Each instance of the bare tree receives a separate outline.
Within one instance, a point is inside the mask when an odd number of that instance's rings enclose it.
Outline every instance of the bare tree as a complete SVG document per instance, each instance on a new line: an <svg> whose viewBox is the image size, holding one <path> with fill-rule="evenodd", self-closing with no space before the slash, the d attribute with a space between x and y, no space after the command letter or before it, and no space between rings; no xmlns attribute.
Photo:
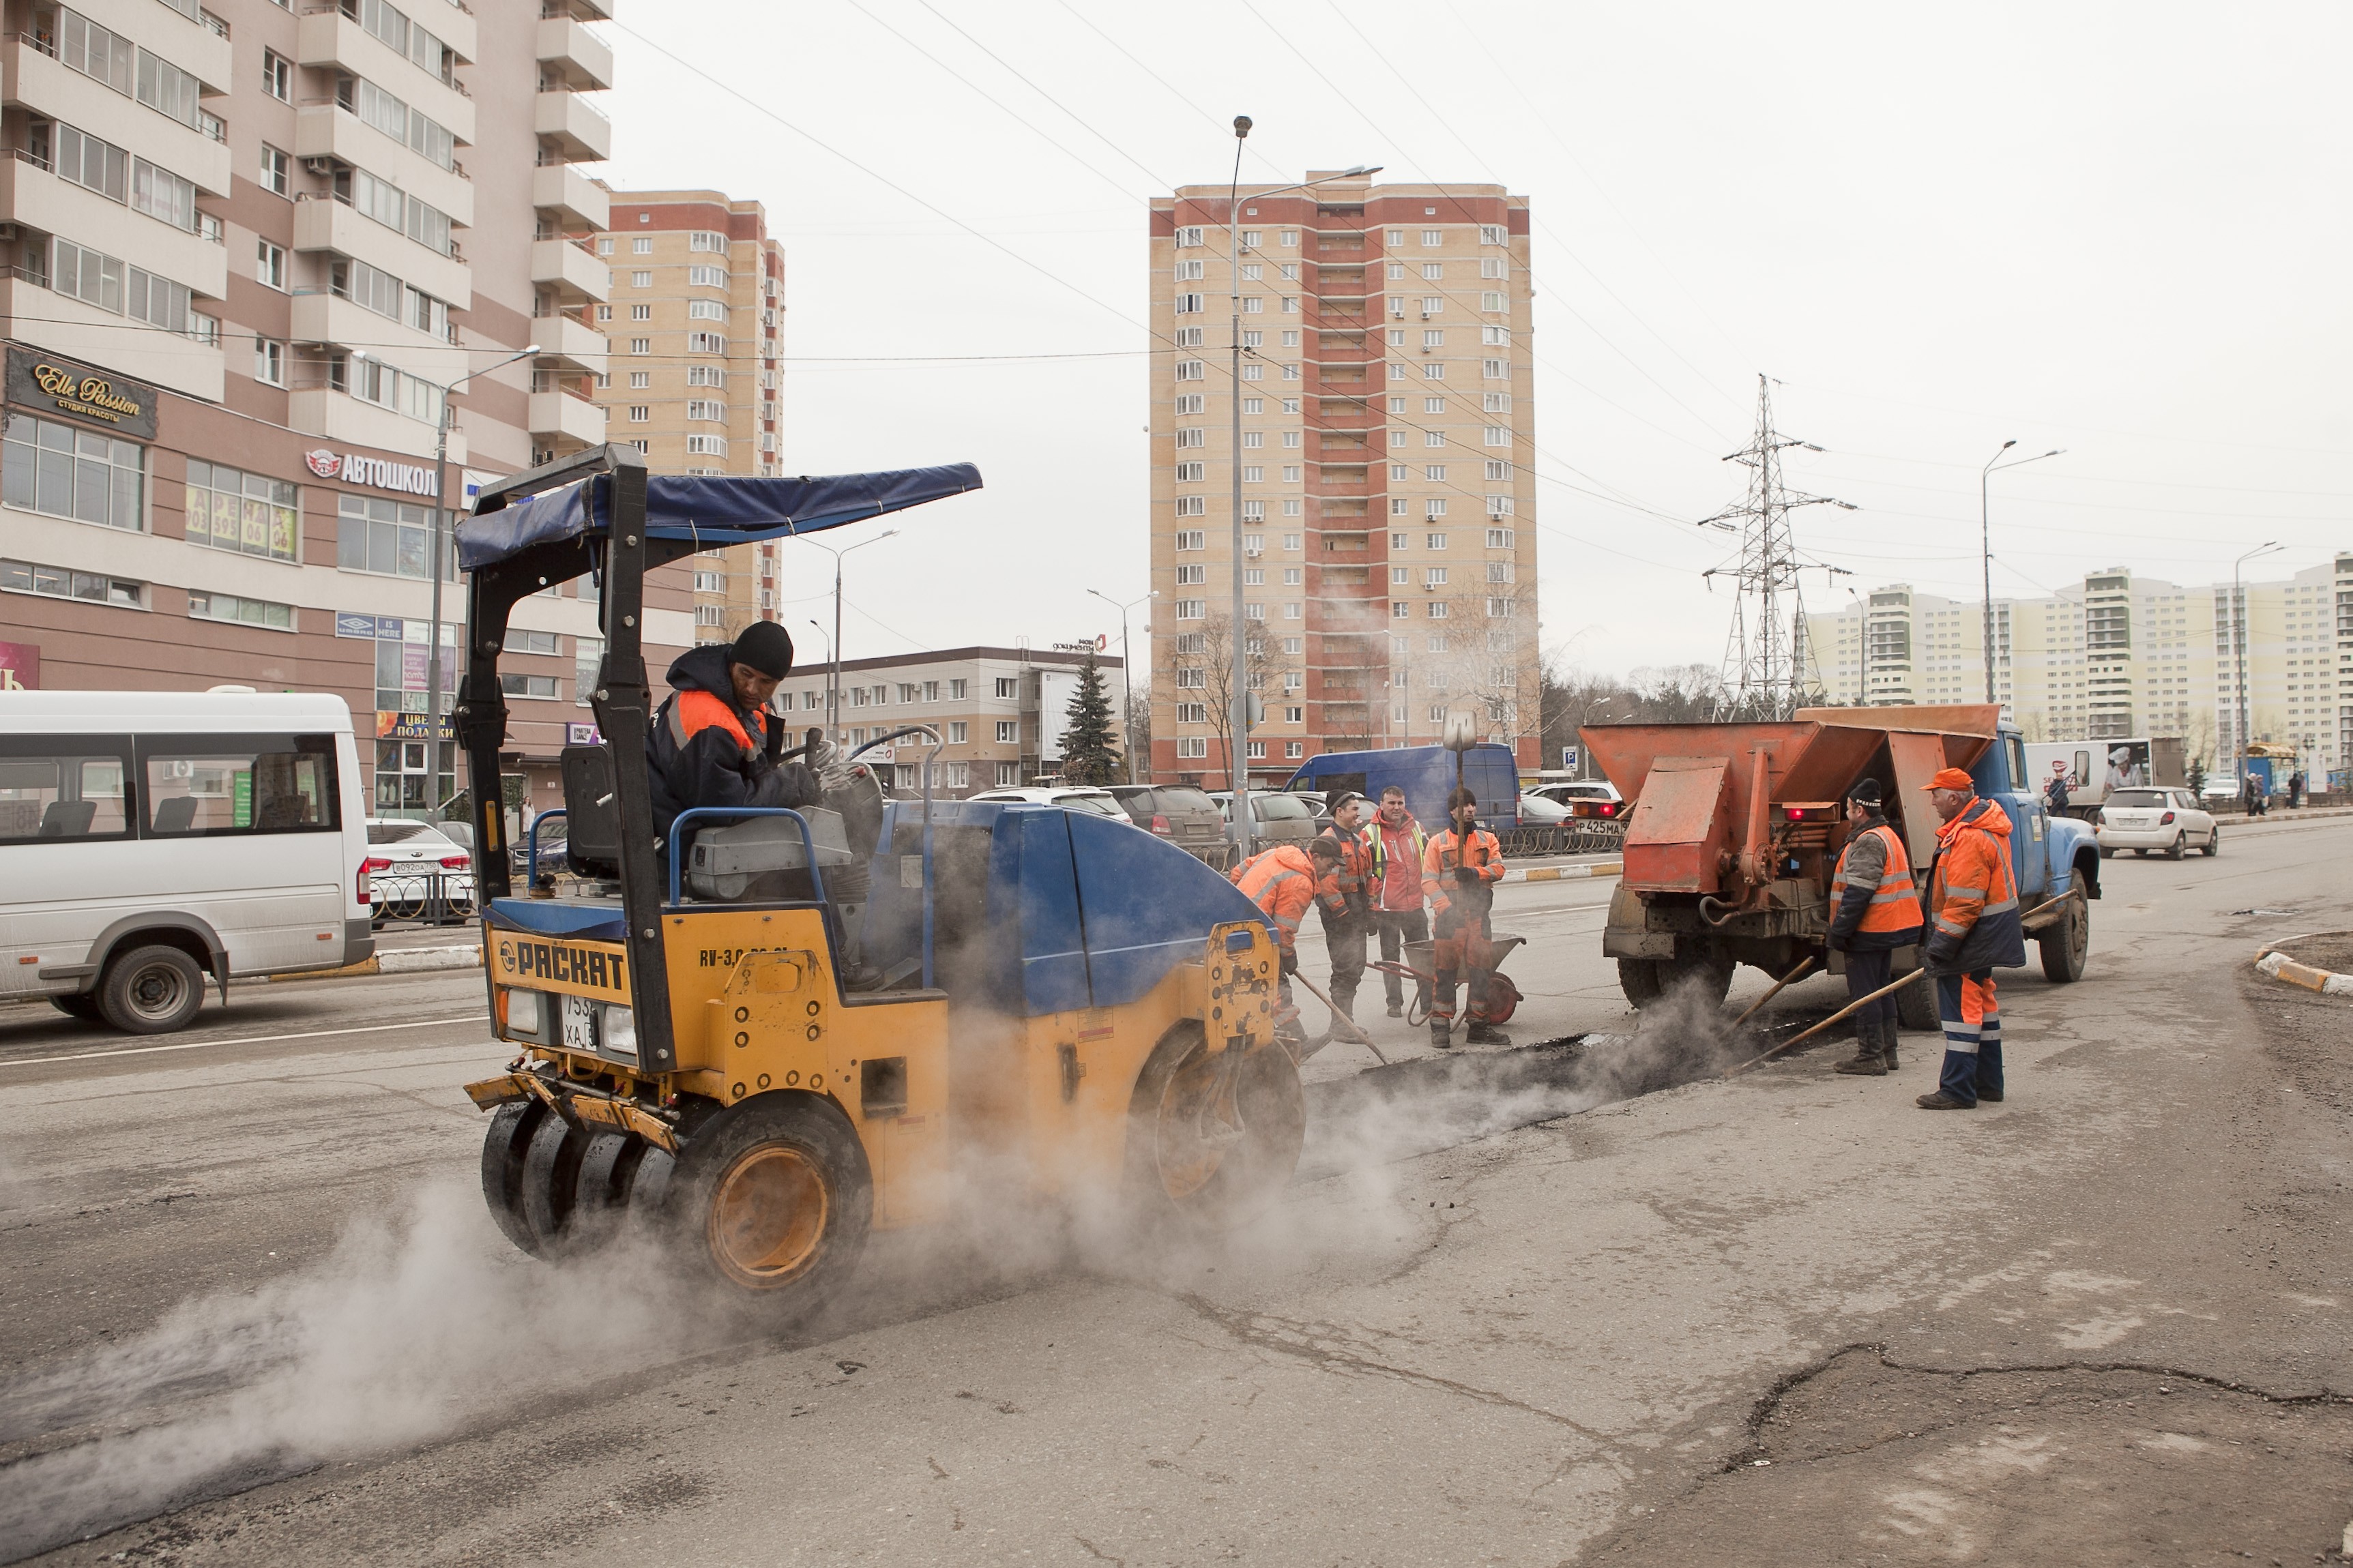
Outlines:
<svg viewBox="0 0 2353 1568"><path fill-rule="evenodd" d="M1229 612L1209 613L1196 632L1179 635L1175 664L1178 702L1200 702L1208 707L1207 720L1213 726L1229 759L1234 754L1231 731L1233 653L1232 621ZM1266 701L1279 700L1284 677L1296 668L1295 661L1270 650L1278 646L1261 625L1251 623L1244 646L1248 686Z"/></svg>

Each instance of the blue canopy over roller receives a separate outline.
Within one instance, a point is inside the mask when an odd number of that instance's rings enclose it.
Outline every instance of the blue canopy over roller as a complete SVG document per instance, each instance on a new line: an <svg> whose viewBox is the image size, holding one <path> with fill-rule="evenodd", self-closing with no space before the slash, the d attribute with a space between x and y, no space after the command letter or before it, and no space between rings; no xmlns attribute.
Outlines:
<svg viewBox="0 0 2353 1568"><path fill-rule="evenodd" d="M862 474L775 479L651 476L647 479L647 533L652 539L689 542L691 548L712 548L817 531L980 489L983 481L976 465L963 464ZM470 572L510 559L535 546L607 532L610 522L610 479L598 476L481 515L461 518L457 529L459 565Z"/></svg>

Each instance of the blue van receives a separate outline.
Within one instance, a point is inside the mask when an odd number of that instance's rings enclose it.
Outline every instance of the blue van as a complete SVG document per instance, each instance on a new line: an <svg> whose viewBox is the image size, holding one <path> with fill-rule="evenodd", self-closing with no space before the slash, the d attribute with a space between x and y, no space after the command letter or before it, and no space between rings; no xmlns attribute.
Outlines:
<svg viewBox="0 0 2353 1568"><path fill-rule="evenodd" d="M1284 786L1284 791L1355 792L1377 801L1385 789L1395 784L1404 790L1409 809L1426 830L1436 831L1446 822L1445 800L1456 786L1456 756L1440 746L1324 753L1307 760ZM1478 795L1481 823L1498 832L1518 826L1519 773L1512 749L1499 742L1482 742L1461 753L1461 783Z"/></svg>

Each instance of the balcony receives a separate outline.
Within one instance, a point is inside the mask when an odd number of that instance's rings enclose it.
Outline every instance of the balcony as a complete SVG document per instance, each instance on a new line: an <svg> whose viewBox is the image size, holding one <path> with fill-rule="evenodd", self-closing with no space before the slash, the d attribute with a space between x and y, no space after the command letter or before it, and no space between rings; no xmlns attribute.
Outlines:
<svg viewBox="0 0 2353 1568"><path fill-rule="evenodd" d="M300 157L327 157L373 171L448 216L459 227L474 226L473 184L462 173L439 165L370 126L328 100L305 103L297 108L294 153Z"/></svg>
<svg viewBox="0 0 2353 1568"><path fill-rule="evenodd" d="M613 0L543 0L542 17L568 17L583 21L611 20L615 14Z"/></svg>
<svg viewBox="0 0 2353 1568"><path fill-rule="evenodd" d="M437 431L432 425L327 386L299 386L290 392L288 424L293 429L337 443L375 447L430 463L436 448ZM447 460L454 468L469 460L464 431L453 426L448 435Z"/></svg>
<svg viewBox="0 0 2353 1568"><path fill-rule="evenodd" d="M473 100L456 87L426 71L337 9L307 13L299 21L297 61L305 68L338 69L368 79L451 132L458 143L471 144L476 137L476 113Z"/></svg>
<svg viewBox="0 0 2353 1568"><path fill-rule="evenodd" d="M566 314L534 318L532 327L532 337L541 349L539 360L543 366L552 362L558 368L590 374L603 375L608 369L608 341L603 333Z"/></svg>
<svg viewBox="0 0 2353 1568"><path fill-rule="evenodd" d="M575 91L608 89L614 85L614 57L610 47L587 30L581 22L563 17L543 17L537 26L537 58L543 68L543 81L550 71L559 77L565 86Z"/></svg>
<svg viewBox="0 0 2353 1568"><path fill-rule="evenodd" d="M600 162L609 158L613 133L609 120L575 93L565 89L540 91L535 98L533 131L543 141L553 144L568 163Z"/></svg>
<svg viewBox="0 0 2353 1568"><path fill-rule="evenodd" d="M227 142L170 117L138 107L135 100L65 65L28 36L20 34L0 38L0 93L6 102L87 130L191 181L206 195L228 195L232 188L233 156ZM214 38L200 29L188 29L192 37Z"/></svg>
<svg viewBox="0 0 2353 1568"><path fill-rule="evenodd" d="M532 243L530 279L535 284L554 285L572 300L585 299L601 303L610 298L610 268L582 246L566 239L543 239Z"/></svg>
<svg viewBox="0 0 2353 1568"><path fill-rule="evenodd" d="M216 300L227 296L228 256L224 245L156 219L54 174L25 151L0 159L0 218L45 234L64 235L83 245L189 287L196 295Z"/></svg>
<svg viewBox="0 0 2353 1568"><path fill-rule="evenodd" d="M25 343L97 364L120 374L156 384L192 398L218 403L224 395L226 356L217 343L145 326L0 271L0 314L9 318L11 336Z"/></svg>
<svg viewBox="0 0 2353 1568"><path fill-rule="evenodd" d="M535 167L533 175L533 205L543 212L554 212L565 227L603 230L609 227L610 206L608 192L568 164L547 164Z"/></svg>
<svg viewBox="0 0 2353 1568"><path fill-rule="evenodd" d="M292 297L288 335L296 342L368 345L368 353L427 382L446 385L464 375L471 367L465 349L367 309L348 299L324 292L303 292Z"/></svg>
<svg viewBox="0 0 2353 1568"><path fill-rule="evenodd" d="M299 251L331 250L379 268L459 309L471 309L471 269L455 256L444 256L363 215L348 205L317 194L306 194L295 202L294 248Z"/></svg>
<svg viewBox="0 0 2353 1568"><path fill-rule="evenodd" d="M533 392L529 395L528 427L534 445L552 447L560 452L601 444L606 440L606 415L601 407L575 393L556 391Z"/></svg>

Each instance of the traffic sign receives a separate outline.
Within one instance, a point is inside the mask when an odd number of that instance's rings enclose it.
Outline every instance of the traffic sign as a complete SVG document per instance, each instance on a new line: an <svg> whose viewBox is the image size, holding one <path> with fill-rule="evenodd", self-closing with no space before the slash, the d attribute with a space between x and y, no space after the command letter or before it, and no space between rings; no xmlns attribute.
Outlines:
<svg viewBox="0 0 2353 1568"><path fill-rule="evenodd" d="M1563 746L1561 750L1561 766L1564 771L1575 772L1579 767L1579 749L1574 746Z"/></svg>

